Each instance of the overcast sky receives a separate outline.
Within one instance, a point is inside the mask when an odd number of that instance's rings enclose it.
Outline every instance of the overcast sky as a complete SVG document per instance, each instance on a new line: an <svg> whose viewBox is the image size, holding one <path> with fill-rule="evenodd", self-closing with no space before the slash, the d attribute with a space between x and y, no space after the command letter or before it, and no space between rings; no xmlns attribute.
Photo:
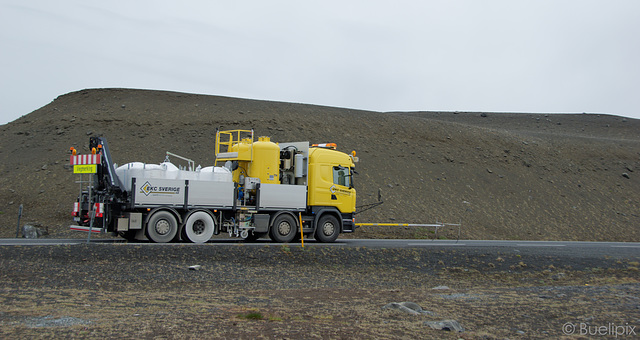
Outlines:
<svg viewBox="0 0 640 340"><path fill-rule="evenodd" d="M0 0L0 69L0 125L13 120L51 102L58 95L86 88L119 87L153 89L387 111L460 111L608 113L640 119L640 0L545 0L337 1L225 1L203 0L166 1L106 0Z"/></svg>

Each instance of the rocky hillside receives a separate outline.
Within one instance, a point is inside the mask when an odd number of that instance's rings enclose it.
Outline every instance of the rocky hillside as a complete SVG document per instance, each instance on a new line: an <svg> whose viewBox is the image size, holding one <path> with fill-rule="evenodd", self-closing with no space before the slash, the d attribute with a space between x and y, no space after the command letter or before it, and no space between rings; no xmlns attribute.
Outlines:
<svg viewBox="0 0 640 340"><path fill-rule="evenodd" d="M79 188L68 166L68 149L73 146L87 153L89 135L99 135L107 138L115 162L122 164L133 161L156 163L163 161L166 150L186 156L205 166L213 163L215 129L255 129L257 135L271 136L274 141L336 142L341 151L356 150L360 160L356 182L360 204L376 202L379 188L385 204L356 216L359 222L407 222L412 223L463 222L463 238L546 240L593 240L640 241L640 120L607 115L581 114L523 114L452 112L372 112L319 106L156 91L117 89L91 89L62 95L49 104L0 128L0 237L15 237L18 206L24 204L23 221L48 226L52 235L63 234L71 222L70 212ZM414 228L368 228L358 230L355 237L422 237L426 231Z"/></svg>

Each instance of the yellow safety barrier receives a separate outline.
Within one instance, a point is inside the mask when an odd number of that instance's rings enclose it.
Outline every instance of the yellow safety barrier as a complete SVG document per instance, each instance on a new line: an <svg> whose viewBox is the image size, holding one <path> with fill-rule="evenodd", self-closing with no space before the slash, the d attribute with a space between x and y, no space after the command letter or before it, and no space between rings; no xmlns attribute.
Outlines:
<svg viewBox="0 0 640 340"><path fill-rule="evenodd" d="M437 222L434 224L424 224L402 223L358 223L354 224L358 227L367 226L392 227L430 227L435 228L435 234L434 238L437 239L438 235L438 229L445 227L458 227L458 235L457 240L461 239L460 238L461 232L461 222L457 224L447 223L441 223Z"/></svg>

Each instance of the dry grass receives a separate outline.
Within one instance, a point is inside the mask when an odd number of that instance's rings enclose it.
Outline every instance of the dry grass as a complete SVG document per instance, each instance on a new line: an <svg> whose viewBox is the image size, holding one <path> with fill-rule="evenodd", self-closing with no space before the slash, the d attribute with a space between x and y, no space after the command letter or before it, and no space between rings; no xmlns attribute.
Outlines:
<svg viewBox="0 0 640 340"><path fill-rule="evenodd" d="M600 324L615 323L640 324L640 273L629 269L637 259L594 259L584 262L569 259L503 254L492 253L472 255L477 261L462 258L461 250L385 249L308 247L304 251L292 245L286 253L279 247L155 247L116 245L63 247L3 247L0 260L3 271L0 275L0 338L288 338L292 339L327 338L451 338L560 337L565 322ZM386 303L412 301L438 316L416 316L382 308ZM65 326L32 327L28 321L35 317L77 318L90 323ZM467 331L459 334L433 330L423 324L425 320L456 319ZM185 269L195 263L203 265L199 272ZM440 285L450 286L449 290L433 290ZM95 262L82 260L90 257L103 259Z"/></svg>

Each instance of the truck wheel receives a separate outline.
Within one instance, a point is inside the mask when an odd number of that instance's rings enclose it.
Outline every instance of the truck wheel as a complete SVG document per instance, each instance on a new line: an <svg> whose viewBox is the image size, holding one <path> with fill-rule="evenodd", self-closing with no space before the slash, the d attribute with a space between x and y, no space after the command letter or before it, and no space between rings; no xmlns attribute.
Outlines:
<svg viewBox="0 0 640 340"><path fill-rule="evenodd" d="M212 236L214 232L215 226L213 218L207 213L203 211L197 211L190 214L186 221L184 228L184 234L188 240L194 243L203 243L208 241Z"/></svg>
<svg viewBox="0 0 640 340"><path fill-rule="evenodd" d="M294 219L290 215L286 214L282 214L276 218L271 228L270 233L270 238L275 242L283 243L287 243L292 241L296 233L297 229L297 225Z"/></svg>
<svg viewBox="0 0 640 340"><path fill-rule="evenodd" d="M318 241L327 243L334 242L337 238L340 232L340 226L337 219L333 215L325 214L319 219L318 224L316 230L315 237Z"/></svg>
<svg viewBox="0 0 640 340"><path fill-rule="evenodd" d="M138 230L127 230L129 231L119 232L119 235L125 239L129 242L134 242L135 240L136 234Z"/></svg>
<svg viewBox="0 0 640 340"><path fill-rule="evenodd" d="M147 225L147 237L155 243L166 243L172 241L176 236L178 228L177 220L173 214L167 211L158 211L151 216Z"/></svg>

